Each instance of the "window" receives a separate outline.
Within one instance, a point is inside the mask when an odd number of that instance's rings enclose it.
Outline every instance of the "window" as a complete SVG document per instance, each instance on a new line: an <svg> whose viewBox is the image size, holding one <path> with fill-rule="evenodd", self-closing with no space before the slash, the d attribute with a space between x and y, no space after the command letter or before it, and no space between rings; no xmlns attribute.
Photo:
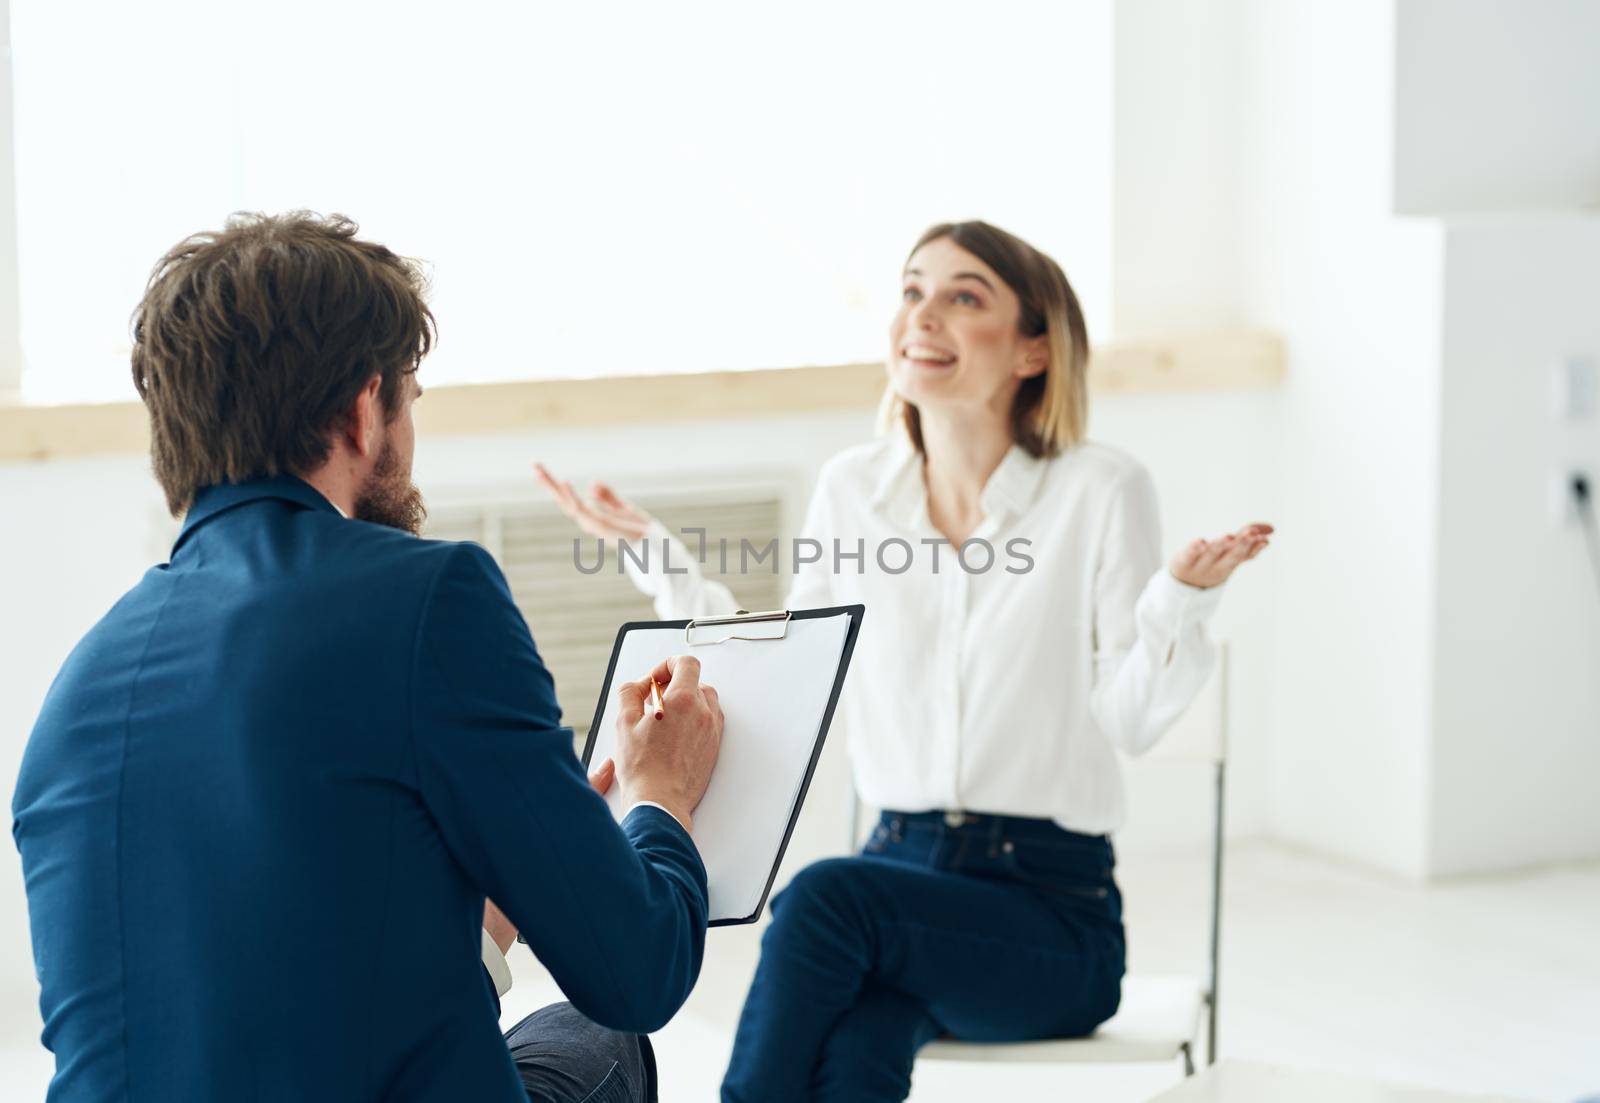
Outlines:
<svg viewBox="0 0 1600 1103"><path fill-rule="evenodd" d="M442 342L424 369L431 384L522 378L775 367L882 359L903 254L926 224L949 217L987 217L1054 253L1075 283L1094 327L1109 314L1110 0L1028 4L601 5L288 3L254 6L162 0L84 10L43 0L12 0L24 399L33 403L129 399L128 318L155 258L188 232L218 226L233 209L342 211L368 235L430 263Z"/></svg>

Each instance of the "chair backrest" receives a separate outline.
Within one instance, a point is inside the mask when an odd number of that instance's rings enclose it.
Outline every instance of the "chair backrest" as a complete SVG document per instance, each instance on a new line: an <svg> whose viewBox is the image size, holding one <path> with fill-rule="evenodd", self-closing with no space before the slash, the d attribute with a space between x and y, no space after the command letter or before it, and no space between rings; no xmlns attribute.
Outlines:
<svg viewBox="0 0 1600 1103"><path fill-rule="evenodd" d="M1225 762L1227 754L1227 720L1229 673L1229 646L1227 641L1217 641L1217 663L1211 675L1197 697L1173 725L1143 757L1160 761Z"/></svg>

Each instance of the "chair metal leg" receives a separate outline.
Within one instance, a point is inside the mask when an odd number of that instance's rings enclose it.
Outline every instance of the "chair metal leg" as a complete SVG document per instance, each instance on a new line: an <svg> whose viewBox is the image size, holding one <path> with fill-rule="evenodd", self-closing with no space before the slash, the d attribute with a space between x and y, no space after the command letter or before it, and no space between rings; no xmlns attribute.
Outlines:
<svg viewBox="0 0 1600 1103"><path fill-rule="evenodd" d="M1217 1059L1216 1042L1216 1004L1214 995L1208 995L1205 1001L1207 1021L1207 1050L1206 1063L1208 1067L1215 1064Z"/></svg>
<svg viewBox="0 0 1600 1103"><path fill-rule="evenodd" d="M1184 1060L1184 1074L1186 1078L1194 1076L1195 1070L1190 1043L1185 1043L1181 1048L1182 1055Z"/></svg>
<svg viewBox="0 0 1600 1103"><path fill-rule="evenodd" d="M1215 1064L1217 1057L1217 1040L1221 913L1224 839L1225 779L1225 763L1218 762L1215 771L1215 817L1212 862L1212 892L1210 926L1210 950L1207 1028L1208 1032L1207 1065Z"/></svg>

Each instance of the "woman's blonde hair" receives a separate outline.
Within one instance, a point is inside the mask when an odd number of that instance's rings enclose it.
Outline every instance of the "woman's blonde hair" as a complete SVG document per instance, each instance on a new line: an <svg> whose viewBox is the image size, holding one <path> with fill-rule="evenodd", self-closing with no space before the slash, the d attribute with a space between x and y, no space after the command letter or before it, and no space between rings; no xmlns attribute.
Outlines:
<svg viewBox="0 0 1600 1103"><path fill-rule="evenodd" d="M1050 257L1010 233L981 221L935 224L920 237L907 258L932 241L947 239L984 262L1020 297L1019 330L1024 337L1047 336L1049 363L1045 372L1023 380L1011 408L1012 439L1035 457L1050 457L1079 442L1084 436L1087 417L1087 372L1089 345L1085 320L1076 296L1060 266ZM880 428L889 432L898 420L919 452L924 450L919 410L897 394L889 385L880 406Z"/></svg>

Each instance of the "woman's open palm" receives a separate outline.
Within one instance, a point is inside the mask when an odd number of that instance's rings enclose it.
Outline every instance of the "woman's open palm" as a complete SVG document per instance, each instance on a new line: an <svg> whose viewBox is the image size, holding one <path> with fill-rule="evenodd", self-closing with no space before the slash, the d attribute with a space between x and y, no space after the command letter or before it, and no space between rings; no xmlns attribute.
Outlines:
<svg viewBox="0 0 1600 1103"><path fill-rule="evenodd" d="M1224 583L1241 563L1253 558L1266 548L1274 528L1270 524L1254 523L1236 532L1211 541L1197 539L1185 547L1174 557L1169 566L1170 573L1181 582L1200 588L1210 588Z"/></svg>
<svg viewBox="0 0 1600 1103"><path fill-rule="evenodd" d="M563 511L576 522L584 532L598 537L634 540L643 538L654 520L650 515L618 495L606 484L598 482L591 484L589 501L580 496L569 482L555 478L542 463L534 463L535 477Z"/></svg>

